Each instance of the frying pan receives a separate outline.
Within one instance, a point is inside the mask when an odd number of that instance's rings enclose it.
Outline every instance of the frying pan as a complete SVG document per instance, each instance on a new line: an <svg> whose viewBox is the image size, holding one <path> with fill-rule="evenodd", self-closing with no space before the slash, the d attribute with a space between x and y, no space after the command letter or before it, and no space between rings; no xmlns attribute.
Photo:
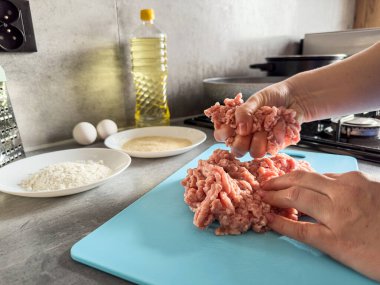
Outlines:
<svg viewBox="0 0 380 285"><path fill-rule="evenodd" d="M266 57L266 63L253 64L249 67L255 69L259 69L262 71L267 71L267 76L291 76L300 72L310 70L324 66L342 60L348 56L345 54L336 54L332 55L292 55L286 56Z"/></svg>

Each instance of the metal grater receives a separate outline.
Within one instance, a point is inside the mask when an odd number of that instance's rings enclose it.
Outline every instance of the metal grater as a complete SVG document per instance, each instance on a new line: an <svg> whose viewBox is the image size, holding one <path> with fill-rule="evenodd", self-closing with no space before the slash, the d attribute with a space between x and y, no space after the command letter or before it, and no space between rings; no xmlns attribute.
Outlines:
<svg viewBox="0 0 380 285"><path fill-rule="evenodd" d="M4 71L0 65L0 168L7 164L18 159L25 157L25 153L23 147L16 121L13 110L7 90L6 85L6 79Z"/></svg>

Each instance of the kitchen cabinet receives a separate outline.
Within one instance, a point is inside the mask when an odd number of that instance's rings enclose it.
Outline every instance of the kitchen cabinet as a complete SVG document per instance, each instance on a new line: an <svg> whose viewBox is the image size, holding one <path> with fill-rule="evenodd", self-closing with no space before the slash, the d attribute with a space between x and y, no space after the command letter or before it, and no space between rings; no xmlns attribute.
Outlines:
<svg viewBox="0 0 380 285"><path fill-rule="evenodd" d="M354 24L354 28L358 29L361 28L367 28L380 27L380 1L376 0L356 0L356 8Z"/></svg>

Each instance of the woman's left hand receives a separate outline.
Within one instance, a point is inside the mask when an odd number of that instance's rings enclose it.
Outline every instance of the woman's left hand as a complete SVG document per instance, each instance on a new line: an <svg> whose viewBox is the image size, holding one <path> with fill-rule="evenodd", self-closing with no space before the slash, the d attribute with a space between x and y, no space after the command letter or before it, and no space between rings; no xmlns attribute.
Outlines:
<svg viewBox="0 0 380 285"><path fill-rule="evenodd" d="M259 192L263 200L272 205L282 208L295 208L315 219L316 223L294 221L278 215L272 214L267 215L269 226L275 231L315 247L326 253L335 259L371 278L380 282L380 183L371 180L360 172L356 171L340 174L320 174L301 171L296 171L289 174L267 181L263 186L264 191Z"/></svg>

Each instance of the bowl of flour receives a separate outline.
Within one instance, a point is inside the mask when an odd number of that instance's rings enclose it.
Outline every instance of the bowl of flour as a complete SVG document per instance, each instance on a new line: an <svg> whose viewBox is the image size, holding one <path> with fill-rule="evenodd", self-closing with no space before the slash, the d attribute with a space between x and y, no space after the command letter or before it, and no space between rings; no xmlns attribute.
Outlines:
<svg viewBox="0 0 380 285"><path fill-rule="evenodd" d="M110 179L123 172L131 163L131 159L128 154L115 150L99 148L80 148L53 152L32 156L9 164L0 169L0 191L10 194L21 196L34 197L55 197L75 194L92 189L104 183Z"/></svg>

